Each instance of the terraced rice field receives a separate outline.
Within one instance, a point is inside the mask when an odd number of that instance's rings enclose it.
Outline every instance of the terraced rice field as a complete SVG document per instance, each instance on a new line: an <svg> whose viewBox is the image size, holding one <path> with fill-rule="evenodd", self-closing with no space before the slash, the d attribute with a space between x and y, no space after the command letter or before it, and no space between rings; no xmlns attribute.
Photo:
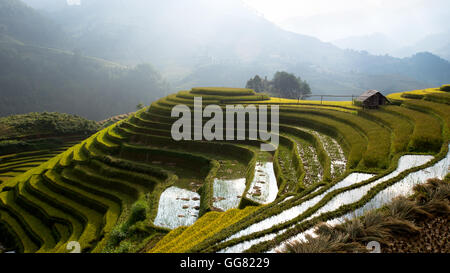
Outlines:
<svg viewBox="0 0 450 273"><path fill-rule="evenodd" d="M407 193L414 183L422 183L428 178L446 176L449 166L448 153L450 105L433 101L399 97L400 105L390 105L374 110L363 110L347 102L306 102L269 98L247 89L196 88L168 96L108 127L48 161L0 184L0 223L17 242L16 250L24 252L66 252L67 242L78 241L84 252L102 252L125 245L117 239L122 228L133 226L143 243L137 250L151 252L264 252L273 250L313 227L319 221L335 221L370 208L380 206L393 196ZM280 105L279 134L280 143L274 152L262 152L259 146L266 142L260 139L230 140L188 140L174 141L171 136L171 126L179 118L170 116L173 106L183 104L194 109L194 97L202 96L204 106L215 104L223 108L229 104ZM209 121L205 118L202 125Z"/></svg>
<svg viewBox="0 0 450 273"><path fill-rule="evenodd" d="M43 150L28 152L13 154L6 155L0 156L0 184L17 176L33 168L38 166L52 158L76 144L82 141L82 138L70 138L63 142L64 144L55 149L51 150Z"/></svg>

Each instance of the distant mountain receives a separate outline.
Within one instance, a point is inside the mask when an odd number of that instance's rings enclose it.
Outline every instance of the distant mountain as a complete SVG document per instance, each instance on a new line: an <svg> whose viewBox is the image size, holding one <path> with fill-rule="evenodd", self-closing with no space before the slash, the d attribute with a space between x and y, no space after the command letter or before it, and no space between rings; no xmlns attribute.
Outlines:
<svg viewBox="0 0 450 273"><path fill-rule="evenodd" d="M381 33L374 33L370 35L358 36L353 36L345 38L332 41L332 43L342 49L352 49L360 51L366 51L372 54L377 55L381 55L390 54L396 49L400 47L399 43L395 41L387 36Z"/></svg>
<svg viewBox="0 0 450 273"><path fill-rule="evenodd" d="M63 27L74 41L73 46L79 49L85 54L103 58L126 64L135 64L148 61L169 78L175 88L187 88L197 85L212 85L244 86L247 79L257 74L270 76L279 69L288 70L311 82L313 92L356 93L371 87L381 76L384 80L392 79L388 92L439 85L447 82L450 77L450 65L437 58L427 55L426 60L416 61L421 56L402 59L385 56L375 56L362 52L341 49L332 44L323 42L313 37L297 34L283 30L245 7L240 0L217 1L203 0L168 0L164 1L148 0L93 0L84 2L79 6L69 6L51 13L51 18ZM377 42L367 42L373 45L372 53L381 53L375 50L378 47L390 48L392 42L379 35L375 35L368 40L376 38ZM422 62L433 62L441 69L436 75L434 69L426 70L421 66ZM358 49L362 49L365 38L354 38L362 43Z"/></svg>
<svg viewBox="0 0 450 273"><path fill-rule="evenodd" d="M53 111L79 115L94 120L101 120L114 115L125 113L135 110L138 103L148 104L157 99L167 94L169 89L167 84L155 70L148 65L141 65L131 68L99 59L61 50L13 43L0 43L0 88L1 92L0 101L0 116L32 112Z"/></svg>
<svg viewBox="0 0 450 273"><path fill-rule="evenodd" d="M142 64L135 66L127 66L86 55L71 45L72 37L68 35L52 20L18 0L0 0L0 116L40 111L55 111L79 115L90 119L101 120L114 115L125 113L135 110L138 103L148 104L154 100L166 95L169 90L168 85L158 72L150 65Z"/></svg>
<svg viewBox="0 0 450 273"><path fill-rule="evenodd" d="M0 0L0 36L4 37L8 36L12 38L23 42L29 44L44 46L58 47L63 46L66 42L67 37L60 27L54 22L28 6L22 2L17 0Z"/></svg>
<svg viewBox="0 0 450 273"><path fill-rule="evenodd" d="M399 48L393 52L394 55L402 57L411 55L417 52L427 51L437 55L450 61L450 30L448 31L435 34L429 35L420 40L411 46Z"/></svg>
<svg viewBox="0 0 450 273"><path fill-rule="evenodd" d="M330 43L325 43L316 38L283 30L245 7L240 0L215 1L205 0L96 0L84 1L78 6L61 6L59 0L38 0L34 5L42 10L41 17L45 14L49 21L59 26L68 38L62 48L68 51L75 51L84 56L94 56L125 65L133 66L140 63L150 63L171 82L172 90L204 85L243 87L248 79L256 74L271 77L277 70L285 70L298 75L310 83L313 93L342 94L357 94L367 89L376 88L386 92L402 91L444 84L450 79L450 63L432 54L424 53L401 59L388 56L375 56L365 52L342 49ZM12 35L8 36L21 42L17 36ZM387 42L380 38L380 44Z"/></svg>
<svg viewBox="0 0 450 273"><path fill-rule="evenodd" d="M450 61L450 31L429 35L408 46L404 46L385 35L380 33L376 33L371 35L361 36L354 36L332 41L333 44L343 49L351 49L361 51L366 51L372 54L379 55L384 55L388 54L395 57L402 58L409 57L419 52L429 52L447 60Z"/></svg>

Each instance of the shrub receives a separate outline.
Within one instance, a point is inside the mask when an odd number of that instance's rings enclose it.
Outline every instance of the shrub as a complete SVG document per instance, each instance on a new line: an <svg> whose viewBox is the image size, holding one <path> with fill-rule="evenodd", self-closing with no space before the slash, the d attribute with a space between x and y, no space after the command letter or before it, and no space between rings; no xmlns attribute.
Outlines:
<svg viewBox="0 0 450 273"><path fill-rule="evenodd" d="M363 107L363 102L355 99L354 101L353 99L353 105L360 107Z"/></svg>
<svg viewBox="0 0 450 273"><path fill-rule="evenodd" d="M116 251L118 253L125 253L129 252L132 247L133 246L131 242L127 241L123 241L123 243L122 241Z"/></svg>
<svg viewBox="0 0 450 273"><path fill-rule="evenodd" d="M109 235L109 240L107 248L108 247L114 247L118 245L121 241L127 238L127 233L128 227L124 224L120 224L122 225L117 225L117 226L113 228Z"/></svg>
<svg viewBox="0 0 450 273"><path fill-rule="evenodd" d="M87 120L79 116L52 112L53 113L44 112L42 113L32 113L8 116L9 117L0 118L0 128L6 126L6 128L10 128L5 136L13 137L31 135L51 135L83 134L95 132L101 127L94 121Z"/></svg>
<svg viewBox="0 0 450 273"><path fill-rule="evenodd" d="M148 206L145 200L138 200L138 201L134 203L131 209L131 212L128 220L127 223L130 226L136 223L137 222L145 220L147 215L147 210Z"/></svg>

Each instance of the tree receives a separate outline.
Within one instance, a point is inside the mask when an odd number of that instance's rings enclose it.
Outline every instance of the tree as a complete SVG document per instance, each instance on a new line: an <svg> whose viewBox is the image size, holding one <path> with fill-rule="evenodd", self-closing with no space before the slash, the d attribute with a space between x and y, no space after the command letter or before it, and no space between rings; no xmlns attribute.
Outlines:
<svg viewBox="0 0 450 273"><path fill-rule="evenodd" d="M276 72L273 78L272 83L275 90L279 93L281 97L290 98L294 99L295 98L302 98L307 96L311 94L311 90L309 86L306 81L302 81L300 77L297 77L293 74L282 71L280 72Z"/></svg>
<svg viewBox="0 0 450 273"><path fill-rule="evenodd" d="M257 92L263 92L264 90L264 85L263 80L258 76L260 75L256 75L254 78L247 81L246 88L252 89L256 91Z"/></svg>
<svg viewBox="0 0 450 273"><path fill-rule="evenodd" d="M293 74L286 72L282 71L280 72L276 72L271 82L266 79L268 78L262 79L257 75L253 78L247 81L246 87L254 90L257 92L266 92L278 95L281 97L295 99L302 99L309 96L311 93L311 89L309 85L306 81L301 80L301 78L297 77Z"/></svg>
<svg viewBox="0 0 450 273"><path fill-rule="evenodd" d="M267 79L262 80L257 74L254 79L250 79L247 83L247 87L253 89L258 92L260 88L265 91L270 93L279 95L280 97L294 99L301 99L307 97L311 94L311 89L306 81L304 81L299 77L297 77L293 74L283 71L277 71L273 77L272 81L267 81Z"/></svg>

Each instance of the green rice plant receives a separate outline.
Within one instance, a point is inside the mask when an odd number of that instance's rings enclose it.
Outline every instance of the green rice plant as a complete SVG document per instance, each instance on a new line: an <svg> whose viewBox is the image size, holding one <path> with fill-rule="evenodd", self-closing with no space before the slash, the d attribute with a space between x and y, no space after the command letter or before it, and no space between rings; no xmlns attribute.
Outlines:
<svg viewBox="0 0 450 273"><path fill-rule="evenodd" d="M69 170L65 169L61 175L53 171L47 171L44 175L44 181L46 185L54 191L62 195L64 195L76 202L85 204L105 216L106 222L105 230L108 230L108 225L114 224L115 220L120 213L121 201L117 196L108 193L91 185L84 184L76 177L71 174Z"/></svg>
<svg viewBox="0 0 450 273"><path fill-rule="evenodd" d="M108 199L119 205L121 209L125 208L139 198L140 194L133 186L131 183L127 183L118 179L113 179L101 176L93 172L93 173L88 170L83 169L83 171L77 170L64 170L62 176L65 182L84 190L95 194L106 199ZM97 182L94 185L91 181Z"/></svg>
<svg viewBox="0 0 450 273"><path fill-rule="evenodd" d="M109 128L108 128L101 131L97 135L93 140L93 144L94 144L96 148L108 154L112 154L119 150L120 146L117 144L111 141L106 137L108 132Z"/></svg>
<svg viewBox="0 0 450 273"><path fill-rule="evenodd" d="M116 126L109 127L109 128L105 137L106 137L106 139L116 144L120 145L121 142L127 141L127 137L120 134L117 130L117 126L119 126L124 122L120 122L120 123L114 125Z"/></svg>
<svg viewBox="0 0 450 273"><path fill-rule="evenodd" d="M326 161L328 157L322 147L321 141L314 135L307 130L288 126L281 126L281 131L287 133L295 143L292 151L297 154L294 158L297 166L298 181L299 185L297 188L296 192L315 183L323 180L324 174L324 167L329 169L330 166L326 167L327 163ZM324 153L319 157L317 154L318 149Z"/></svg>
<svg viewBox="0 0 450 273"><path fill-rule="evenodd" d="M36 252L39 248L39 244L33 239L21 225L18 221L17 218L10 214L10 211L0 208L0 220L3 226L8 230L8 234L12 235L15 243L15 247L21 252L26 253L31 253Z"/></svg>
<svg viewBox="0 0 450 273"><path fill-rule="evenodd" d="M58 219L53 218L47 214L45 210L29 199L27 193L20 188L24 184L18 184L15 189L14 194L14 202L24 210L36 217L41 223L37 223L42 225L48 230L50 230L50 235L53 237L54 243L49 249L57 249L61 248L62 244L70 237L69 231L71 230L71 226L70 222L66 221L62 221Z"/></svg>
<svg viewBox="0 0 450 273"><path fill-rule="evenodd" d="M183 99L184 101L189 100L187 101L191 101L191 103L186 103L186 105L193 105L194 96L195 97L201 96L204 103L216 104L220 104L220 99L212 95L206 95L194 94L189 91L181 91L176 94L176 98L179 99Z"/></svg>
<svg viewBox="0 0 450 273"><path fill-rule="evenodd" d="M363 154L367 146L367 139L355 128L347 124L334 119L316 115L310 115L306 113L290 114L287 113L280 116L280 122L283 124L288 124L292 126L306 127L313 130L320 132L335 138L341 145L347 154L349 168L356 168L359 163L362 159Z"/></svg>
<svg viewBox="0 0 450 273"><path fill-rule="evenodd" d="M32 178L27 186L27 192L40 199L46 203L60 210L66 215L74 217L78 222L82 223L82 233L78 239L83 251L92 250L96 242L98 231L98 227L102 222L103 217L102 217L95 211L88 207L82 205L64 196L54 192L43 183L43 179L37 176Z"/></svg>
<svg viewBox="0 0 450 273"><path fill-rule="evenodd" d="M412 93L404 92L406 93L402 93L401 97L403 98L412 99L423 99L425 95L421 94Z"/></svg>
<svg viewBox="0 0 450 273"><path fill-rule="evenodd" d="M58 164L60 168L61 167L69 167L72 163L73 153L73 149L71 148L62 155L60 160Z"/></svg>
<svg viewBox="0 0 450 273"><path fill-rule="evenodd" d="M115 224L120 214L120 204L98 195L100 191L94 191L92 194L93 187L89 192L79 187L79 183L78 186L69 184L69 179L62 177L56 173L48 170L44 175L43 181L46 186L61 196L65 196L74 201L72 203L81 203L91 208L101 216L101 222L96 225L99 233L108 233ZM101 250L102 246L96 246Z"/></svg>
<svg viewBox="0 0 450 273"><path fill-rule="evenodd" d="M194 88L189 92L193 94L207 95L211 95L230 96L240 96L253 95L256 93L251 89L247 89L241 88L239 89L235 88L215 87L196 87L198 88Z"/></svg>
<svg viewBox="0 0 450 273"><path fill-rule="evenodd" d="M86 144L84 142L83 144L79 144L75 146L74 146L73 150L73 154L72 159L74 162L81 163L87 161L88 159L87 155L84 152L83 146L84 148Z"/></svg>
<svg viewBox="0 0 450 273"><path fill-rule="evenodd" d="M145 192L150 191L154 188L157 183L161 183L168 178L163 176L164 180L147 174L114 167L106 164L98 160L94 159L89 166L78 165L74 167L74 170L79 170L80 172L91 173L92 175L104 177L107 179L112 178L122 182L121 184L133 185L133 187L139 192Z"/></svg>
<svg viewBox="0 0 450 273"><path fill-rule="evenodd" d="M150 252L153 253L161 252L168 253L178 253L189 252L189 249L210 236L220 231L238 221L256 210L256 207L248 207L243 210L232 209L222 213L216 212L209 212L199 219L194 225L182 230L176 229L167 235L171 240L163 240L154 247Z"/></svg>
<svg viewBox="0 0 450 273"><path fill-rule="evenodd" d="M55 239L52 235L51 230L47 227L35 216L31 214L26 210L23 209L15 203L14 190L11 191L0 193L0 207L3 209L8 211L17 221L21 227L25 230L27 234L33 242L37 245L38 249L37 251L42 250L49 249L55 246Z"/></svg>
<svg viewBox="0 0 450 273"><path fill-rule="evenodd" d="M110 166L111 168L122 169L127 171L131 171L131 173L126 172L125 174L130 174L132 178L137 178L136 181L140 181L144 177L138 177L136 176L147 175L151 178L145 178L150 180L154 179L160 181L165 181L171 179L172 175L166 171L149 165L116 157L109 156L105 156L98 159L105 164ZM100 167L97 161L93 160L91 167ZM102 171L110 172L105 165ZM121 175L118 171L115 175ZM125 172L119 172L124 174Z"/></svg>
<svg viewBox="0 0 450 273"><path fill-rule="evenodd" d="M390 112L394 112L399 114L411 120L414 124L414 128L409 145L408 146L408 150L412 152L430 152L434 153L438 151L441 147L442 143L441 126L440 122L434 117L428 114L418 111L410 109L404 107L394 106L388 106L384 108Z"/></svg>
<svg viewBox="0 0 450 273"><path fill-rule="evenodd" d="M375 110L364 110L359 112L359 114L378 122L379 124L383 124L392 130L393 136L391 148L392 148L392 153L399 153L407 151L408 144L411 136L413 132L414 126L410 120L410 119L406 117L395 112L391 112L383 111L383 108Z"/></svg>
<svg viewBox="0 0 450 273"><path fill-rule="evenodd" d="M295 193L303 189L303 181L305 174L303 167L302 159L300 157L297 146L298 144L294 139L287 136L280 136L281 144L285 143L287 150L283 151L285 154L287 162L288 166L284 172L290 174L290 180L283 185L279 185L279 194L291 192ZM275 174L278 178L277 170L274 163ZM284 128L282 125L281 130L282 132ZM290 190L285 190L287 186ZM291 183L288 187L287 183ZM283 146L280 147L283 149ZM273 157L276 158L276 155Z"/></svg>
<svg viewBox="0 0 450 273"><path fill-rule="evenodd" d="M420 100L422 101L408 101L404 103L407 107L420 110L436 116L442 120L443 134L444 138L447 138L447 140L450 140L450 106L445 104L438 103L426 101Z"/></svg>
<svg viewBox="0 0 450 273"><path fill-rule="evenodd" d="M40 198L35 196L30 188L30 182L27 180L26 182L18 185L19 192L17 197L30 204L38 210L50 221L67 227L67 237L62 236L59 240L60 249L57 249L56 252L64 252L64 242L72 240L78 240L83 231L83 223L81 222L70 214L65 213L57 208L50 205L44 200Z"/></svg>
<svg viewBox="0 0 450 273"><path fill-rule="evenodd" d="M150 251L151 252L155 252L160 248L179 236L181 234L189 227L186 226L181 226L171 231L158 242ZM218 216L213 212L211 212L207 214L207 215L211 215ZM206 215L205 216L203 217L206 217Z"/></svg>
<svg viewBox="0 0 450 273"><path fill-rule="evenodd" d="M448 93L429 93L431 94L426 94L424 97L425 100L439 103L448 104L446 105L450 104L450 94Z"/></svg>

